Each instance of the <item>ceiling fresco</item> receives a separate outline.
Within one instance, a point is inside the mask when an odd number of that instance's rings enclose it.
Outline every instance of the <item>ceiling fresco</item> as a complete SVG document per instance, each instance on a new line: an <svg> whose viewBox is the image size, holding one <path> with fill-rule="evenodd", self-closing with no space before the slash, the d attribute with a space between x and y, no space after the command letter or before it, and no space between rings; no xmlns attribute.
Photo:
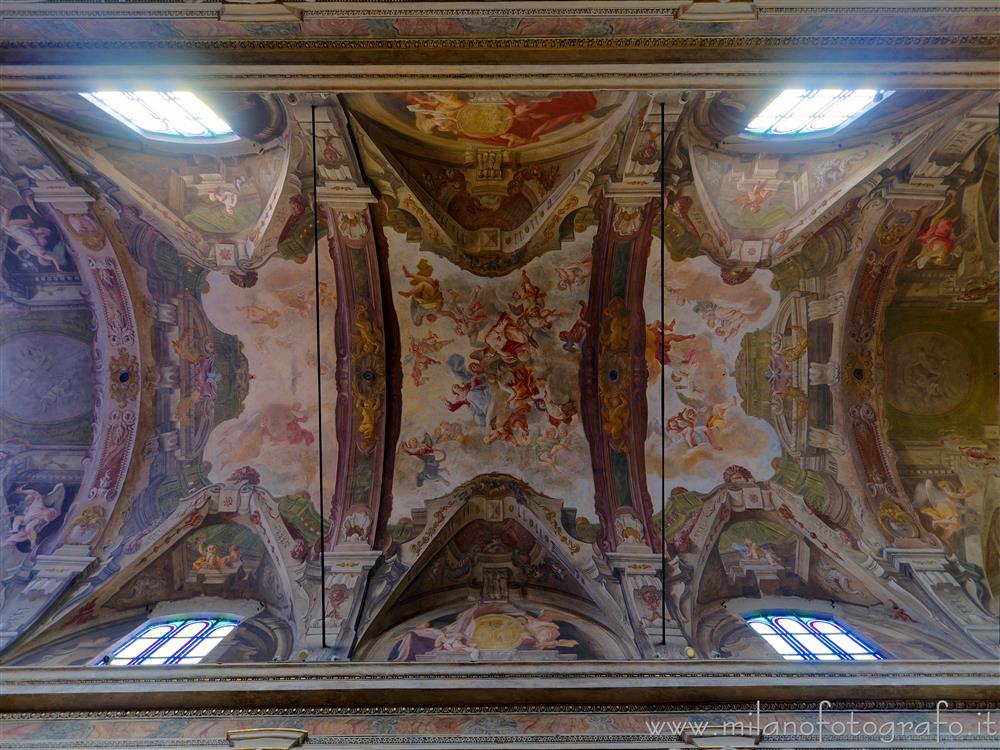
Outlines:
<svg viewBox="0 0 1000 750"><path fill-rule="evenodd" d="M217 96L210 100L241 135L235 143L148 146L76 95L13 95L0 98L5 145L0 164L0 483L3 493L0 661L15 664L87 664L148 617L219 610L243 623L218 659L425 662L673 658L778 658L740 616L766 607L830 612L894 657L990 657L1000 594L996 95L903 90L833 136L767 140L740 133L773 92L478 91ZM306 17L293 33L367 35L373 22ZM138 35L209 35L215 22L149 21ZM403 17L376 21L383 36L446 33ZM523 34L561 34L551 18L532 17ZM475 35L496 21L448 20ZM654 33L669 34L683 22L663 18ZM13 38L30 38L28 21L16 21Z"/></svg>
<svg viewBox="0 0 1000 750"><path fill-rule="evenodd" d="M646 363L648 374L647 400L659 407L662 376L668 380L665 421L661 421L658 408L650 413L650 435L646 442L646 461L650 471L650 487L654 497L654 507L660 507L659 488L662 455L666 456L667 495L676 490L708 492L723 482L724 473L733 465L738 465L755 477L769 476L772 461L782 453L777 433L767 421L747 410L741 401L735 367L744 335L767 328L777 311L779 294L770 286L771 271L761 270L739 285L727 284L719 274L719 268L706 257L684 258L676 262L667 254L666 270L661 272L659 257L651 260L643 302L647 321ZM663 290L667 322L660 321L660 278L667 280Z"/></svg>
<svg viewBox="0 0 1000 750"><path fill-rule="evenodd" d="M481 473L502 470L573 504L582 518L594 523L594 491L586 437L579 417L580 403L581 312L585 311L593 227L555 251L490 284L430 254L417 251L397 233L389 238L389 266L400 328L403 374L401 427L394 481L393 521L422 509L423 498L438 496ZM562 278L554 269L566 270Z"/></svg>
<svg viewBox="0 0 1000 750"><path fill-rule="evenodd" d="M333 411L336 399L334 352L330 345L317 360L315 274L311 264L282 262L264 265L253 288L237 287L218 271L207 276L202 297L205 313L214 326L240 341L250 378L240 414L214 429L205 448L205 459L212 464L210 479L220 482L247 466L254 469L263 485L279 496L303 493L318 509L319 487L319 409L317 376L323 378L323 411ZM197 334L190 332L171 343L180 358L196 361L204 372L177 412L192 407L205 397L211 398L219 375L211 363L212 354L202 355L197 351ZM336 291L328 256L321 266L320 297L321 327L332 330L332 310L336 303ZM335 431L328 429L323 453L324 471L335 477L337 458Z"/></svg>

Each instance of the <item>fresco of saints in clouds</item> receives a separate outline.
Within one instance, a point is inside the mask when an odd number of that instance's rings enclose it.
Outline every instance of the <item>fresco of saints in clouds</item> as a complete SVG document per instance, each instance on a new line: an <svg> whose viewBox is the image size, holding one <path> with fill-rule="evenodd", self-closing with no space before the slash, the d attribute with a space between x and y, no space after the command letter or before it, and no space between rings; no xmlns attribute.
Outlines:
<svg viewBox="0 0 1000 750"><path fill-rule="evenodd" d="M666 444L667 493L677 487L705 493L722 483L724 470L733 464L746 467L757 480L771 476L770 462L781 453L778 437L767 421L746 415L734 375L743 337L770 324L778 306L778 293L770 288L771 272L761 269L738 286L723 282L719 267L703 256L674 262L668 255L666 274L666 325L659 322L660 304L658 285L661 264L655 252L650 258L644 300L647 328L646 356L648 371L649 434L646 445L646 462L654 508L659 509L661 451ZM665 424L660 426L660 377L667 377Z"/></svg>
<svg viewBox="0 0 1000 750"><path fill-rule="evenodd" d="M403 352L403 411L394 487L393 521L408 515L426 499L446 494L451 488L480 474L495 471L510 473L576 506L581 516L593 515L593 486L588 449L579 414L580 345L586 334L577 321L588 294L592 229L556 251L503 277L488 280L459 269L445 259L415 249L402 235L390 233L390 266ZM574 269L572 284L555 271L567 268Z"/></svg>
<svg viewBox="0 0 1000 750"><path fill-rule="evenodd" d="M236 287L220 274L209 275L210 291L204 295L204 307L215 326L239 338L253 376L241 415L214 428L204 455L212 464L212 480L221 482L246 465L258 471L261 486L276 496L307 493L312 502L318 505L318 474L317 364L314 321L315 289L313 263L295 263L274 258L258 271L259 281L251 288ZM321 253L321 324L325 330L332 330L335 308L334 279L329 254ZM332 415L335 409L334 353L332 344L322 354L321 370L325 411ZM337 451L333 426L324 424L327 434L324 444L324 476L330 492L336 475Z"/></svg>

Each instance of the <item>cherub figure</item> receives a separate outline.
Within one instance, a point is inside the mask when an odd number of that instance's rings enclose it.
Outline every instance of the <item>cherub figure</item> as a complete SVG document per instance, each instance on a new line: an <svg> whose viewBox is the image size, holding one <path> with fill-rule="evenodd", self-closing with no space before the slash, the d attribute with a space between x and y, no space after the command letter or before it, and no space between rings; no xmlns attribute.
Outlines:
<svg viewBox="0 0 1000 750"><path fill-rule="evenodd" d="M486 307L480 300L481 287L477 285L473 289L467 302L462 302L460 295L454 289L448 289L448 294L451 299L450 311L442 308L442 313L455 320L455 335L467 335L473 337L481 328L487 319Z"/></svg>
<svg viewBox="0 0 1000 750"><path fill-rule="evenodd" d="M585 258L578 261L562 266L556 266L555 269L557 277L557 288L561 290L567 290L574 286L580 285L584 285L591 275L592 269L592 260L589 258Z"/></svg>
<svg viewBox="0 0 1000 750"><path fill-rule="evenodd" d="M700 300L693 305L692 310L703 318L706 324L713 332L717 336L721 337L724 341L728 341L738 334L749 318L744 312L737 308L720 305L710 300Z"/></svg>
<svg viewBox="0 0 1000 750"><path fill-rule="evenodd" d="M698 379L697 375L699 367L697 360L696 350L692 349L686 353L678 366L669 372L670 383L674 390L679 391L689 391L696 394L704 391L698 384Z"/></svg>
<svg viewBox="0 0 1000 750"><path fill-rule="evenodd" d="M440 351L444 347L453 342L453 340L441 340L433 330L425 337L411 339L409 346L409 353L403 360L403 365L411 365L411 376L415 385L423 385L425 381L423 375L427 368L434 364L442 364L439 360L432 358L429 353Z"/></svg>
<svg viewBox="0 0 1000 750"><path fill-rule="evenodd" d="M490 422L491 431L484 437L484 443L490 444L499 440L506 442L516 447L523 445L529 438L529 430L527 419L530 409L523 408L509 413L505 420L498 425L498 420L495 416Z"/></svg>
<svg viewBox="0 0 1000 750"><path fill-rule="evenodd" d="M676 434L690 449L707 442L715 451L723 450L723 447L719 444L714 430L702 425L697 425L698 413L693 407L687 407L668 419L664 430Z"/></svg>
<svg viewBox="0 0 1000 750"><path fill-rule="evenodd" d="M251 304L253 305L237 306L236 310L245 314L253 325L263 325L271 329L276 329L280 324L280 311L276 309L263 305Z"/></svg>
<svg viewBox="0 0 1000 750"><path fill-rule="evenodd" d="M647 325L646 344L647 352L661 365L671 365L670 354L672 344L696 338L695 334L677 334L673 333L677 320L672 320L664 326L659 320Z"/></svg>
<svg viewBox="0 0 1000 750"><path fill-rule="evenodd" d="M442 462L448 457L445 451L435 447L434 441L430 433L425 433L422 440L412 437L402 442L401 447L404 452L419 459L422 463L422 467L416 477L416 486L421 488L426 481L441 482L450 487L450 482L443 476L449 473L447 469L442 466Z"/></svg>
<svg viewBox="0 0 1000 750"><path fill-rule="evenodd" d="M735 542L732 543L732 549L740 554L744 559L751 560L760 560L764 559L764 553L761 547L752 539L748 537L744 539L742 544Z"/></svg>
<svg viewBox="0 0 1000 750"><path fill-rule="evenodd" d="M199 572L205 570L218 570L222 567L225 557L220 554L220 547L216 544L206 544L206 537L203 532L198 538L198 550L201 556L192 563L192 571Z"/></svg>
<svg viewBox="0 0 1000 750"><path fill-rule="evenodd" d="M39 534L51 523L60 516L66 493L64 485L59 482L45 495L33 488L21 485L16 488L15 493L21 495L24 499L22 510L7 513L11 520L10 534L4 542L5 546L16 546L20 551L33 552L37 545Z"/></svg>
<svg viewBox="0 0 1000 750"><path fill-rule="evenodd" d="M539 384L541 388L541 396L535 400L535 407L546 415L551 426L556 427L570 424L577 413L577 406L575 400L571 398L564 402L558 402L552 397L549 384L545 379L539 379Z"/></svg>
<svg viewBox="0 0 1000 750"><path fill-rule="evenodd" d="M239 195L236 191L230 190L221 187L208 193L209 202L216 202L221 203L224 210L227 215L233 215L239 200Z"/></svg>
<svg viewBox="0 0 1000 750"><path fill-rule="evenodd" d="M928 479L917 488L916 497L928 503L928 507L920 507L919 512L928 518L934 531L940 533L942 541L950 545L956 533L962 530L964 524L962 519L969 509L963 503L978 490L977 486L956 488L949 480L940 480L936 483Z"/></svg>
<svg viewBox="0 0 1000 750"><path fill-rule="evenodd" d="M519 321L505 312L501 314L497 320L485 334L484 341L488 348L499 357L506 364L515 364L528 361L531 357L532 349L537 345L531 335Z"/></svg>
<svg viewBox="0 0 1000 750"><path fill-rule="evenodd" d="M733 204L741 207L741 211L745 211L754 214L759 213L765 204L766 205L774 195L774 190L767 189L764 183L757 182L751 187L747 188L745 193L738 196L731 201Z"/></svg>
<svg viewBox="0 0 1000 750"><path fill-rule="evenodd" d="M547 428L542 433L535 441L534 446L535 455L538 460L553 467L558 472L562 473L556 459L557 455L570 447L570 434L567 428L561 425Z"/></svg>
<svg viewBox="0 0 1000 750"><path fill-rule="evenodd" d="M438 281L433 278L433 267L424 257L418 261L416 272L412 272L403 264L402 269L409 282L410 289L397 292L400 296L411 299L411 317L414 324L419 326L425 318L430 322L434 322L442 311L444 303L444 297Z"/></svg>
<svg viewBox="0 0 1000 750"><path fill-rule="evenodd" d="M512 299L521 304L510 306L511 312L518 317L519 321L527 325L530 329L539 330L550 330L552 320L562 315L556 311L545 307L546 293L537 285L532 282L526 271L522 270L522 280L521 287L512 293Z"/></svg>
<svg viewBox="0 0 1000 750"><path fill-rule="evenodd" d="M948 216L939 216L931 221L927 227L915 238L921 248L919 254L912 260L912 265L919 269L923 269L926 265L945 266L961 252L956 247L963 237L955 237L955 218Z"/></svg>
<svg viewBox="0 0 1000 750"><path fill-rule="evenodd" d="M0 208L0 223L6 232L16 243L15 252L19 257L30 256L39 268L49 267L60 273L72 270L63 266L56 254L61 251L65 255L63 243L54 226L47 224L27 206L20 205L14 207L8 212Z"/></svg>
<svg viewBox="0 0 1000 750"><path fill-rule="evenodd" d="M565 351L573 352L582 347L589 325L586 319L587 307L586 302L581 300L578 304L580 309L577 318L570 329L564 331L560 331L558 335L563 342L562 347Z"/></svg>
<svg viewBox="0 0 1000 750"><path fill-rule="evenodd" d="M238 547L235 545L231 545L229 549L228 555L221 558L221 569L236 571L242 566L242 559Z"/></svg>

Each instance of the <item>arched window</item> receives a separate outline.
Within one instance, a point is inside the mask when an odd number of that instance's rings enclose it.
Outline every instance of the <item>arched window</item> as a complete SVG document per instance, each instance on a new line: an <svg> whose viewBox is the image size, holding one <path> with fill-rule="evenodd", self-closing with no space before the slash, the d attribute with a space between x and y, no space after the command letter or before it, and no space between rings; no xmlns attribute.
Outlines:
<svg viewBox="0 0 1000 750"><path fill-rule="evenodd" d="M821 89L817 90L791 89L784 91L771 101L765 109L746 126L745 132L751 135L770 136L787 136L817 134L833 131L846 125L866 112L894 92L890 90L854 89Z"/></svg>
<svg viewBox="0 0 1000 750"><path fill-rule="evenodd" d="M237 627L238 621L226 618L200 617L147 623L109 653L103 663L120 666L184 664L197 664Z"/></svg>
<svg viewBox="0 0 1000 750"><path fill-rule="evenodd" d="M193 93L181 91L166 92L150 91L95 91L80 95L143 137L155 140L188 143L222 143L238 140L239 136L232 129L215 111Z"/></svg>
<svg viewBox="0 0 1000 750"><path fill-rule="evenodd" d="M863 639L829 617L783 612L770 612L743 616L747 623L758 634L779 654L786 660L803 661L871 660L882 660L887 658L875 648L867 644Z"/></svg>

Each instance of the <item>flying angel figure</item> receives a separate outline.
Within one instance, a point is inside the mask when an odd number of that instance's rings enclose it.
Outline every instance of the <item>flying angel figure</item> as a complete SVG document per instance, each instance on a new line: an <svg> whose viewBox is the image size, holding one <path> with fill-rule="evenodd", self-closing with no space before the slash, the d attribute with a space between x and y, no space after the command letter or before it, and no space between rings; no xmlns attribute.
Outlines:
<svg viewBox="0 0 1000 750"><path fill-rule="evenodd" d="M16 545L18 550L25 552L32 552L37 544L37 539L42 530L61 515L66 493L63 483L58 483L44 496L37 490L20 484L14 492L25 497L23 508L20 512L11 512L7 515L11 520L10 534L3 544L7 546Z"/></svg>
<svg viewBox="0 0 1000 750"><path fill-rule="evenodd" d="M948 480L941 480L935 483L928 479L916 488L915 497L916 501L924 500L928 506L920 508L920 513L928 517L934 531L940 534L942 540L947 544L951 544L953 536L964 527L962 517L969 510L962 502L976 493L977 487L967 487L963 485L961 489L956 489Z"/></svg>

